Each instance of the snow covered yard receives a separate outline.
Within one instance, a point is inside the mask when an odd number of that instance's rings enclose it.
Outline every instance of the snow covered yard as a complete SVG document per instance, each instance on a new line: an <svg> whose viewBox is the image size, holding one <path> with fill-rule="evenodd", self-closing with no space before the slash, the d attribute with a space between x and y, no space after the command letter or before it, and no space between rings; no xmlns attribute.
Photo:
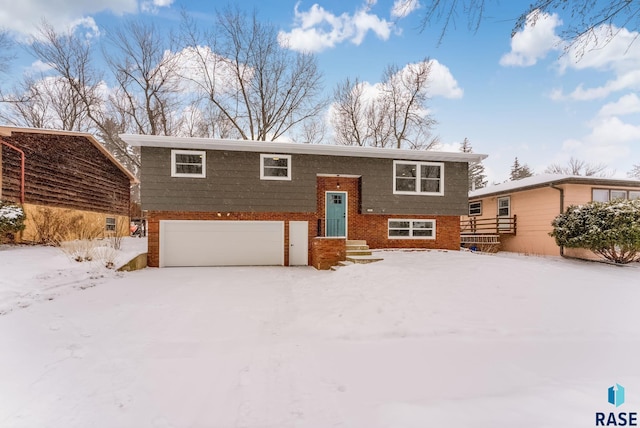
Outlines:
<svg viewBox="0 0 640 428"><path fill-rule="evenodd" d="M596 412L640 411L640 266L621 267L550 258L434 251L422 252L384 251L382 263L344 267L334 273L309 268L201 268L151 269L121 274L89 272L67 262L41 249L0 251L0 298L12 300L15 292L3 290L16 279L31 292L0 319L0 427L245 427L268 428L306 427L401 428L446 427L594 427ZM618 409L607 403L607 389L617 382L627 389L626 403ZM38 298L49 290L54 290L54 300ZM26 266L18 268L8 259L21 260ZM59 283L75 284L71 286L48 288Z"/></svg>

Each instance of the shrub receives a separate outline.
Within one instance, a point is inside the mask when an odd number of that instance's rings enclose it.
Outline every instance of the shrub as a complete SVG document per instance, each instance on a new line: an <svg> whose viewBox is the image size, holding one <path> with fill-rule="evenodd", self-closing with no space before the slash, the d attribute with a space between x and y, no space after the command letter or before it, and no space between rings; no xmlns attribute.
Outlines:
<svg viewBox="0 0 640 428"><path fill-rule="evenodd" d="M552 222L553 230L550 235L554 237L558 245L570 248L585 248L613 262L623 264L638 260L640 256L640 200L616 200L605 203L594 202L579 206L571 206L562 214L556 217Z"/></svg>
<svg viewBox="0 0 640 428"><path fill-rule="evenodd" d="M0 200L0 241L8 238L13 239L15 234L25 229L25 225L24 222L26 217L24 211L20 206L10 203L5 203Z"/></svg>
<svg viewBox="0 0 640 428"><path fill-rule="evenodd" d="M34 242L41 244L59 246L63 241L76 240L92 240L102 236L104 230L104 226L100 221L87 219L82 215L69 210L54 209L47 207L39 207L36 211L31 214L35 232Z"/></svg>

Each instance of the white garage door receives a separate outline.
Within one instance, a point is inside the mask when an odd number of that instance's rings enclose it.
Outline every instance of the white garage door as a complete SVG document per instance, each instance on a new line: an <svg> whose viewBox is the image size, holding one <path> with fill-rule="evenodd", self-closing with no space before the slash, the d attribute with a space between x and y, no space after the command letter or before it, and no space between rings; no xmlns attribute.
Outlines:
<svg viewBox="0 0 640 428"><path fill-rule="evenodd" d="M284 222L276 221L211 221L189 220L165 220L160 222L160 267L179 266L228 266L251 265L284 265Z"/></svg>

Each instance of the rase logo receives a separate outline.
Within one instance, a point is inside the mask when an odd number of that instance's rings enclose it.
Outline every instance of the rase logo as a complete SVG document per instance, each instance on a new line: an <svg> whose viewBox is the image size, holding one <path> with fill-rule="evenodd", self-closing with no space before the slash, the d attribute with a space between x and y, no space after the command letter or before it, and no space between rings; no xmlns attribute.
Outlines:
<svg viewBox="0 0 640 428"><path fill-rule="evenodd" d="M596 426L637 426L637 412L610 412L606 413L602 412L596 412ZM617 408L624 404L625 400L625 388L621 385L616 383L615 385L608 388L608 403L609 403Z"/></svg>

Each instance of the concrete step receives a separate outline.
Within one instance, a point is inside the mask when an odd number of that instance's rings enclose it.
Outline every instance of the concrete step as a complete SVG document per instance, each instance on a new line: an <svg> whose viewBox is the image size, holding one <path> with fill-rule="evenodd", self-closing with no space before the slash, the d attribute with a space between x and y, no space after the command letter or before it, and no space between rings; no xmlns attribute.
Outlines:
<svg viewBox="0 0 640 428"><path fill-rule="evenodd" d="M347 248L346 252L346 256L369 256L372 254L371 250L367 249L356 249L352 250Z"/></svg>
<svg viewBox="0 0 640 428"><path fill-rule="evenodd" d="M345 260L343 261L338 262L338 264L331 267L330 270L335 271L347 266L353 265L355 263Z"/></svg>
<svg viewBox="0 0 640 428"><path fill-rule="evenodd" d="M352 245L367 245L367 241L365 240L347 240L346 243L347 246Z"/></svg>
<svg viewBox="0 0 640 428"><path fill-rule="evenodd" d="M366 245L346 245L346 249L347 251L352 250L368 250L370 246Z"/></svg>
<svg viewBox="0 0 640 428"><path fill-rule="evenodd" d="M371 263L383 260L383 258L374 256L348 256L347 255L346 260L356 264L364 264Z"/></svg>

